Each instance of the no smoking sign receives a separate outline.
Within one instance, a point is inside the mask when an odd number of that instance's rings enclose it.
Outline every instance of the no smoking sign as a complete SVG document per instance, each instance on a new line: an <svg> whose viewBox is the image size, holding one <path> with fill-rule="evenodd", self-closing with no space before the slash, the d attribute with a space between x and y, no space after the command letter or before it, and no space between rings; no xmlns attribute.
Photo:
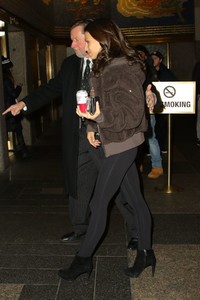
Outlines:
<svg viewBox="0 0 200 300"><path fill-rule="evenodd" d="M196 94L195 96L196 90L196 83L193 81L189 81L179 82L176 81L172 82L153 82L153 83L159 92L162 100L165 107L164 111L161 113L168 114L194 114L195 112Z"/></svg>

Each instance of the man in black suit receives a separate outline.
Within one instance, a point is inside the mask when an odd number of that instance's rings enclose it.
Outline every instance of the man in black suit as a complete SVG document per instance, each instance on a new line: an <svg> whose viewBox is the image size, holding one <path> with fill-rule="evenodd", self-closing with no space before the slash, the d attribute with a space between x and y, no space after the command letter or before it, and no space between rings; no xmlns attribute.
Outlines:
<svg viewBox="0 0 200 300"><path fill-rule="evenodd" d="M85 50L84 28L88 21L80 21L71 27L71 38L72 42L71 46L74 50L75 54L64 59L60 70L57 75L46 84L41 86L32 92L20 102L8 108L3 114L10 112L14 115L18 115L22 109L25 114L30 114L58 97L62 95L63 101L62 135L63 141L63 161L65 188L66 192L69 196L69 212L74 231L64 235L61 239L66 242L79 239L84 236L86 231L89 217L89 204L95 184L101 159L103 153L100 146L96 149L91 146L87 140L85 124L81 122L76 113L76 93L81 87L81 82L83 71L84 61L87 57ZM130 230L131 239L128 246L129 248L136 249L137 245L137 232L134 217L134 213L127 207L124 194L116 198L116 203L123 215L127 223ZM151 91L149 89L149 97L153 98ZM149 105L152 105L150 100Z"/></svg>

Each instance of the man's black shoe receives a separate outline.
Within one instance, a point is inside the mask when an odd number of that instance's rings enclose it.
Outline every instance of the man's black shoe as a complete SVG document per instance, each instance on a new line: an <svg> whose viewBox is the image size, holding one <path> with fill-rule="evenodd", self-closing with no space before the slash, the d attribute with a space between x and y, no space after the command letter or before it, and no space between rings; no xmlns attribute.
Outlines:
<svg viewBox="0 0 200 300"><path fill-rule="evenodd" d="M127 249L136 250L138 249L138 238L136 237L132 237L134 238L131 238L128 244Z"/></svg>
<svg viewBox="0 0 200 300"><path fill-rule="evenodd" d="M85 233L79 234L78 234L74 232L70 232L72 233L68 233L61 237L61 240L64 242L68 242L75 241L81 239L84 235L85 237Z"/></svg>

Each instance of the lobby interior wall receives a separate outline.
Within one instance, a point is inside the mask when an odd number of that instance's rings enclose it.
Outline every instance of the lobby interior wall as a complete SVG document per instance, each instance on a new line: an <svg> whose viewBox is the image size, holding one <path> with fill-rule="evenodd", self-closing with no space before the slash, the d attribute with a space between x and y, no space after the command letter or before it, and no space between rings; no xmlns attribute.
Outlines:
<svg viewBox="0 0 200 300"><path fill-rule="evenodd" d="M31 26L40 32L47 35L52 37L54 32L54 10L53 1L29 0L23 1L25 0L1 0L0 4L0 8L6 11L10 14L9 20L10 24L21 26L21 23L25 23L30 26Z"/></svg>

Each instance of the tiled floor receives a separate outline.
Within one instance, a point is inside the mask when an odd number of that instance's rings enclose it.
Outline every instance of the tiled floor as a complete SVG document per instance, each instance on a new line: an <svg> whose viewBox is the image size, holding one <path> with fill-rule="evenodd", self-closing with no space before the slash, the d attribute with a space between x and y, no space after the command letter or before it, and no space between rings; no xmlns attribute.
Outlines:
<svg viewBox="0 0 200 300"><path fill-rule="evenodd" d="M88 282L84 276L69 284L57 276L58 269L67 266L78 249L78 243L64 244L60 241L60 237L71 229L68 213L67 199L63 191L62 166L60 138L60 124L52 124L45 133L42 139L31 149L32 157L26 160L18 160L11 156L11 165L0 177L0 300L101 300L105 299L114 300L146 299L150 300L179 300L186 299L191 300L200 299L200 199L200 150L195 143L195 120L193 115L186 115L173 117L172 140L173 145L170 184L171 193L166 193L166 188L169 181L167 174L168 165L167 154L163 158L165 175L157 180L152 181L145 178L150 167L150 158L146 158L142 177L145 197L154 217L154 248L157 258L157 265L155 277L151 278L151 268L146 269L138 279L130 279L124 275L123 271L133 260L136 253L126 249L127 239L126 227L122 217L115 206L111 210L109 226L105 237L94 258L94 269Z"/></svg>

